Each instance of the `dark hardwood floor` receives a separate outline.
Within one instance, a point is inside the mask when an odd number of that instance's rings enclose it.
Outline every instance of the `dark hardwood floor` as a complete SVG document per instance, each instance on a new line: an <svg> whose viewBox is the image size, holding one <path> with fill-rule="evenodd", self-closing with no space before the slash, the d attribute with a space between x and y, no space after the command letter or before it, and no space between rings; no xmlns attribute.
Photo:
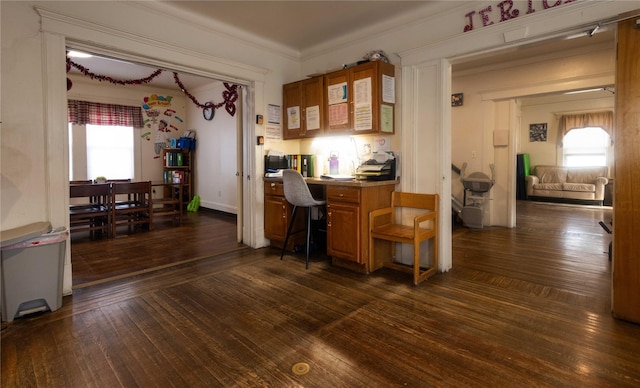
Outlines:
<svg viewBox="0 0 640 388"><path fill-rule="evenodd" d="M280 262L277 249L240 249L75 289L59 310L16 320L2 330L2 387L229 387L354 387L497 386L524 387L595 386L636 387L640 385L640 325L613 319L610 312L611 272L606 252L610 237L597 223L610 218L610 209L519 202L517 228L456 229L453 240L453 270L434 276L415 288L408 275L383 269L368 276L335 267L319 255L305 271L303 257L288 255ZM144 249L159 252L162 248L143 245ZM200 224L210 215L198 214ZM207 252L199 251L194 256L207 256Z"/></svg>
<svg viewBox="0 0 640 388"><path fill-rule="evenodd" d="M156 219L152 233L145 230L129 232L126 227L120 229L117 238L90 239L88 233L71 234L71 253L73 273L73 288L75 289L172 266L177 264L209 257L226 252L247 248L242 244L236 242L236 216L204 209L198 212L185 212L182 225L176 225L171 218Z"/></svg>

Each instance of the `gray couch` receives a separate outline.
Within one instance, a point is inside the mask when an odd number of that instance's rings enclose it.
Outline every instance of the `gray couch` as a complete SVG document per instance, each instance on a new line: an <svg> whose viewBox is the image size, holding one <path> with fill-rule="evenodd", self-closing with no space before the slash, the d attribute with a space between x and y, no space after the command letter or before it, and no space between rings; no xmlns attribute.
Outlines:
<svg viewBox="0 0 640 388"><path fill-rule="evenodd" d="M605 186L608 182L608 167L574 167L552 166L539 165L534 168L531 175L526 177L526 184L528 198L532 200L593 204L602 205L605 193Z"/></svg>

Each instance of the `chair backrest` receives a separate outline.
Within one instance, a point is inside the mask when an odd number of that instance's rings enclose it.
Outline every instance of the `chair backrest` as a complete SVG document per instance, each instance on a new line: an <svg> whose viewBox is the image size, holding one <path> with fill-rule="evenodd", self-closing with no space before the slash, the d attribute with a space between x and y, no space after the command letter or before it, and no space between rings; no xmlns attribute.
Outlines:
<svg viewBox="0 0 640 388"><path fill-rule="evenodd" d="M317 205L321 202L314 199L302 175L297 171L289 169L285 169L283 172L283 176L284 192L286 200L291 204L295 206L308 207Z"/></svg>
<svg viewBox="0 0 640 388"><path fill-rule="evenodd" d="M401 207L419 209L424 209L436 211L438 210L438 194L426 194L394 191L392 194L392 207Z"/></svg>
<svg viewBox="0 0 640 388"><path fill-rule="evenodd" d="M113 196L121 194L135 194L138 199L148 201L151 196L151 181L145 181L141 182L117 182L111 184Z"/></svg>
<svg viewBox="0 0 640 388"><path fill-rule="evenodd" d="M90 183L86 184L75 184L69 186L70 192L70 198L93 198L104 197L109 196L110 192L110 188L108 184L93 184Z"/></svg>

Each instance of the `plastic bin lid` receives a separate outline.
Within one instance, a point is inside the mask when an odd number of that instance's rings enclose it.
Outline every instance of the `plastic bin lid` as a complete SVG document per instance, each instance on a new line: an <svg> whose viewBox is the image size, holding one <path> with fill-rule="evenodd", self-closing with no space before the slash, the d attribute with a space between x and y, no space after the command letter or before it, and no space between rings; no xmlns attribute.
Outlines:
<svg viewBox="0 0 640 388"><path fill-rule="evenodd" d="M51 231L51 226L50 222L37 222L16 228L2 231L0 231L0 247L4 247L12 245L38 237Z"/></svg>

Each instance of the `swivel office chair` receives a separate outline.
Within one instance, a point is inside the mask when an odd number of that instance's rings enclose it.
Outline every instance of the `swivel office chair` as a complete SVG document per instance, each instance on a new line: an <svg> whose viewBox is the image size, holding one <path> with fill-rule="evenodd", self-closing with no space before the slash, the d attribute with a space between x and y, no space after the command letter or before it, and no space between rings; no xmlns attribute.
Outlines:
<svg viewBox="0 0 640 388"><path fill-rule="evenodd" d="M304 179L300 173L294 170L286 169L283 172L283 182L285 198L293 207L292 215L288 226L286 235L280 258L282 261L296 215L298 207L303 207L307 208L306 239L305 254L306 252L306 267L308 270L309 262L309 254L311 235L311 208L318 206L325 206L326 200L316 200L312 195Z"/></svg>

